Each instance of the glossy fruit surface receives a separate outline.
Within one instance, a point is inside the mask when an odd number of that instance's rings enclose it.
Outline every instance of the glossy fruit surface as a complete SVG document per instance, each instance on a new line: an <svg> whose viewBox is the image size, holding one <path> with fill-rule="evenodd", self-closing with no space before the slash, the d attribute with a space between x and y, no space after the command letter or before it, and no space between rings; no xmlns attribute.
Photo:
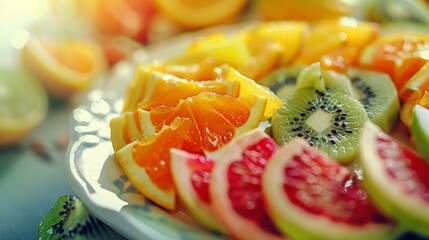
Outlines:
<svg viewBox="0 0 429 240"><path fill-rule="evenodd" d="M285 234L295 239L390 239L394 230L388 219L384 216L374 207L362 185L358 175L342 165L331 159L321 152L312 147L308 147L305 141L301 139L296 139L277 151L268 163L263 175L263 191L267 204L269 214L279 228Z"/></svg>

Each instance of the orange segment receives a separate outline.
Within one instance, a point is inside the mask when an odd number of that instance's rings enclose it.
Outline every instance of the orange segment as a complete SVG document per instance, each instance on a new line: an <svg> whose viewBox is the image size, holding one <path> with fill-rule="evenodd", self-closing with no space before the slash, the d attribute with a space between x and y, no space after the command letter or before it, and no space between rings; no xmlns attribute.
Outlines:
<svg viewBox="0 0 429 240"><path fill-rule="evenodd" d="M130 143L115 153L120 165L133 184L142 194L159 205L169 210L174 210L175 206L175 192L170 171L170 148L181 148L184 142L191 137L188 133L188 130L191 125L191 120L178 118L170 126L166 126L158 133L150 137L142 137L137 141Z"/></svg>
<svg viewBox="0 0 429 240"><path fill-rule="evenodd" d="M375 23L360 21L358 21L352 18L343 18L333 21L323 21L315 24L307 39L304 42L303 51L297 57L294 62L296 64L310 64L321 60L321 66L325 69L331 69L339 71L345 70L349 66L355 65L357 63L359 55L365 45L366 45L377 37L379 33L379 26Z"/></svg>
<svg viewBox="0 0 429 240"><path fill-rule="evenodd" d="M138 106L140 109L149 110L153 107L164 105L165 106L176 106L180 100L197 94L203 91L209 91L221 94L225 94L233 96L238 96L239 88L239 83L220 80L204 81L193 81L179 78L173 75L168 74L148 69L150 68L141 67L137 69L136 76L127 93L127 98L124 105L124 112L129 111L134 111Z"/></svg>
<svg viewBox="0 0 429 240"><path fill-rule="evenodd" d="M220 73L220 78L229 81L236 81L240 83L240 91L239 95L240 97L252 94L262 96L267 98L267 105L264 114L263 119L265 120L270 118L274 112L278 109L283 105L283 101L267 88L260 85L253 80L242 75L238 71L231 67L224 67Z"/></svg>
<svg viewBox="0 0 429 240"><path fill-rule="evenodd" d="M360 58L360 64L365 67L384 72L390 75L398 90L401 91L408 81L429 59L429 34L410 32L397 32L382 36L374 42L366 47ZM401 94L401 99L403 100L410 94L406 93L407 94Z"/></svg>
<svg viewBox="0 0 429 240"><path fill-rule="evenodd" d="M245 6L248 1L246 0L237 0L233 1L227 0L207 0L203 1L199 0L155 0L155 2L163 13L164 13L178 24L186 28L190 28L194 29L227 22L231 20L239 14Z"/></svg>

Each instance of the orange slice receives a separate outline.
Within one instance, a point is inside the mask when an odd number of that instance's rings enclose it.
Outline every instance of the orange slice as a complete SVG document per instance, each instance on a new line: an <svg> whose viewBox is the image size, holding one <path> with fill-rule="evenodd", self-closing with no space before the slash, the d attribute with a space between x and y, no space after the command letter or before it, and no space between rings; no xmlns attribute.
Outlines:
<svg viewBox="0 0 429 240"><path fill-rule="evenodd" d="M169 210L174 210L176 194L172 184L172 178L170 172L170 157L169 148L182 148L183 143L191 136L187 134L192 123L189 119L176 118L170 126L166 126L158 133L150 137L142 137L137 141L127 145L115 153L121 167L130 180L143 195L163 207Z"/></svg>
<svg viewBox="0 0 429 240"><path fill-rule="evenodd" d="M35 74L43 83L47 88L48 92L53 96L58 98L65 99L70 97L77 92L88 88L93 78L105 68L106 64L101 49L96 45L89 42L69 41L58 41L44 40L32 37L22 50L21 57L23 64Z"/></svg>
<svg viewBox="0 0 429 240"><path fill-rule="evenodd" d="M236 137L258 126L261 121L266 104L266 98L254 95L248 95L242 98L238 98L209 92L202 92L197 95L181 101L176 107L162 106L153 108L149 111L150 121L146 120L135 123L140 125L142 135L137 139L116 151L117 158L120 164L133 183L142 194L164 208L171 210L175 208L175 192L171 177L169 166L170 157L169 148L176 148L195 153L206 152L210 154L216 154L220 152L222 147ZM119 137L125 132L120 128L111 129L117 132L114 136ZM156 131L146 135L144 128L156 129Z"/></svg>
<svg viewBox="0 0 429 240"><path fill-rule="evenodd" d="M184 27L193 29L205 27L216 24L225 23L236 18L246 5L247 0L237 0L233 1L227 0L207 0L203 1L197 0L155 0L155 2L160 9L165 14L178 24Z"/></svg>
<svg viewBox="0 0 429 240"><path fill-rule="evenodd" d="M197 94L203 91L209 91L221 94L226 94L232 96L238 96L239 88L240 87L238 82L220 80L202 81L195 81L183 79L170 74L166 74L162 72L156 71L143 66L138 68L137 67L135 78L131 84L127 92L127 96L124 105L124 112L130 111L134 111L138 106L140 109L149 110L153 107L162 105L167 106L176 106L180 100Z"/></svg>
<svg viewBox="0 0 429 240"><path fill-rule="evenodd" d="M243 75L232 67L223 67L220 73L220 79L224 79L228 81L236 82L240 82L240 91L239 95L240 97L248 95L253 95L251 94L262 96L267 98L267 105L264 111L263 120L267 120L271 117L273 113L283 105L283 101L271 91L267 88L257 83L253 80Z"/></svg>

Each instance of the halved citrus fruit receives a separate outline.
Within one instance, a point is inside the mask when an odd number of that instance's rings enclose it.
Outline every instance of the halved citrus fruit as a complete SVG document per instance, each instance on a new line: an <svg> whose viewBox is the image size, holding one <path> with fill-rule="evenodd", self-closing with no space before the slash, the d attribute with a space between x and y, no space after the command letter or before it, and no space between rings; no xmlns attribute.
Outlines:
<svg viewBox="0 0 429 240"><path fill-rule="evenodd" d="M178 24L184 27L193 29L205 27L216 24L226 23L236 17L245 7L248 1L244 0L228 1L230 0L208 0L204 1L196 0L155 0L155 2L162 12L164 13Z"/></svg>
<svg viewBox="0 0 429 240"><path fill-rule="evenodd" d="M151 119L142 121L140 117L131 117L140 123L132 123L140 126L141 136L136 140L126 145L116 152L121 165L135 186L147 197L166 209L175 209L174 201L175 191L172 183L169 165L170 158L169 149L174 148L181 149L191 153L199 153L203 151L209 154L219 153L221 148L231 140L245 132L257 127L261 121L266 104L266 98L254 95L249 95L239 98L208 92L202 92L197 95L180 101L177 106L157 106L147 112ZM125 144L130 134L124 138L125 132L123 127L112 128L112 138L123 138L117 141ZM156 130L146 132L145 128L150 128ZM141 174L146 171L146 175Z"/></svg>
<svg viewBox="0 0 429 240"><path fill-rule="evenodd" d="M28 135L34 128L40 124L47 114L48 108L48 97L45 89L40 83L29 74L22 69L16 70L7 69L2 67L0 69L0 147L11 145L17 143Z"/></svg>
<svg viewBox="0 0 429 240"><path fill-rule="evenodd" d="M89 42L78 41L73 40L65 41L43 39L32 36L22 50L21 55L21 59L25 67L31 70L43 83L47 88L48 92L53 96L58 98L65 99L70 97L78 91L86 89L90 86L92 79L105 68L106 64L101 50L98 46Z"/></svg>
<svg viewBox="0 0 429 240"><path fill-rule="evenodd" d="M220 94L224 94L237 97L240 86L238 82L227 81L223 80L199 81L194 81L180 78L173 75L153 70L147 67L142 66L137 69L134 81L131 84L127 92L127 97L124 106L124 112L129 111L134 111L138 106L140 109L149 110L153 107L162 105L167 106L176 106L180 100L197 94L203 91L210 91Z"/></svg>

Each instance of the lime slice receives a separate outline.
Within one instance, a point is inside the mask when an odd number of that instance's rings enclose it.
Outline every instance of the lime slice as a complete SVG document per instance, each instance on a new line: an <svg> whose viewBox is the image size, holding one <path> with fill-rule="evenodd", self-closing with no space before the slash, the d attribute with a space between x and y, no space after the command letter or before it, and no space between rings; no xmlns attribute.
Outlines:
<svg viewBox="0 0 429 240"><path fill-rule="evenodd" d="M48 97L46 91L39 81L33 78L22 70L13 70L2 68L0 68L0 146L5 146L17 143L29 134L46 116L48 108Z"/></svg>

